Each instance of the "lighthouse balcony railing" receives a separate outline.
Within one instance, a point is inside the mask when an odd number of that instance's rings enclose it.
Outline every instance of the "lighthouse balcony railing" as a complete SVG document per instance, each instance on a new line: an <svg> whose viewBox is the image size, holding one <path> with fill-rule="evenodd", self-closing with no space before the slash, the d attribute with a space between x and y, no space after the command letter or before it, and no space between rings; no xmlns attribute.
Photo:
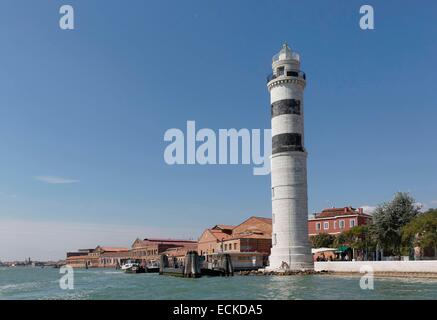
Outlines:
<svg viewBox="0 0 437 320"><path fill-rule="evenodd" d="M293 77L300 78L306 80L306 75L303 71L293 70L287 70L287 71L279 75L272 73L267 76L267 83L277 78L282 77Z"/></svg>

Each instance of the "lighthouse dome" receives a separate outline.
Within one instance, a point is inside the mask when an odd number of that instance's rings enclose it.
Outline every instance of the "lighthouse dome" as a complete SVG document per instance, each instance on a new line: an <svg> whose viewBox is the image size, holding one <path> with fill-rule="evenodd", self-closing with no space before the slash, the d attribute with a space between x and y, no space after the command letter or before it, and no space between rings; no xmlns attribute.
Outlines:
<svg viewBox="0 0 437 320"><path fill-rule="evenodd" d="M298 62L300 62L300 57L297 53L292 51L292 50L288 45L287 43L284 43L280 51L274 57L273 55L272 61L273 63L282 60L294 60Z"/></svg>

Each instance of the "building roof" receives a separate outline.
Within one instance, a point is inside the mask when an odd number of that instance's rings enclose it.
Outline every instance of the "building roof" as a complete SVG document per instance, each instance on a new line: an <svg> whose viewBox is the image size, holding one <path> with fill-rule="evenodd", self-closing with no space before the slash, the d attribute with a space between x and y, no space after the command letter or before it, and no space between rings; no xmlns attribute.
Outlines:
<svg viewBox="0 0 437 320"><path fill-rule="evenodd" d="M270 225L272 224L272 219L270 218L254 216L251 216L235 227L236 228L242 225L248 221L252 219L255 219Z"/></svg>
<svg viewBox="0 0 437 320"><path fill-rule="evenodd" d="M237 226L229 225L219 224L210 229L216 229L227 230L231 230L235 228Z"/></svg>
<svg viewBox="0 0 437 320"><path fill-rule="evenodd" d="M356 209L350 206L349 207L337 208L333 208L323 209L321 213L317 213L315 214L315 218L324 218L341 216L346 215L359 215L368 217L372 217L370 215L366 214L360 209Z"/></svg>
<svg viewBox="0 0 437 320"><path fill-rule="evenodd" d="M151 242L155 243L168 244L184 244L182 243L189 244L194 244L198 242L195 240L177 239L170 239L152 238L146 238L142 241L146 244Z"/></svg>
<svg viewBox="0 0 437 320"><path fill-rule="evenodd" d="M228 240L247 239L271 239L271 236L267 234L261 233L241 233L243 234L238 234L234 235L226 240L226 241Z"/></svg>
<svg viewBox="0 0 437 320"><path fill-rule="evenodd" d="M104 247L100 246L95 249L99 249L103 251L104 252L125 252L130 250L128 248L118 247Z"/></svg>
<svg viewBox="0 0 437 320"><path fill-rule="evenodd" d="M218 241L224 241L232 239L249 238L267 239L271 239L271 236L269 232L264 232L267 230L260 230L259 226L249 224L244 230L236 230L250 220L257 220L269 225L271 230L272 220L273 219L264 217L251 216L238 225L237 226L220 224L216 225L213 227L205 230L202 234L199 239L202 239L206 232L214 237ZM237 233L235 232L240 231Z"/></svg>
<svg viewBox="0 0 437 320"><path fill-rule="evenodd" d="M238 234L264 234L269 235L271 234L272 224L272 220L271 218L252 216L245 220L237 226L236 226L234 230L233 229L232 237L234 237ZM251 220L256 220L261 222L266 225L268 230L260 228L259 225L248 223ZM236 233L243 225L247 225L246 226L243 230L240 230L240 232Z"/></svg>
<svg viewBox="0 0 437 320"><path fill-rule="evenodd" d="M69 257L66 259L67 261L74 260L83 260L98 259L98 257L85 255L80 255L82 256L73 256Z"/></svg>
<svg viewBox="0 0 437 320"><path fill-rule="evenodd" d="M267 223L271 223L270 224L272 223L272 219L271 218L261 217L255 216L250 217L253 218L263 221Z"/></svg>
<svg viewBox="0 0 437 320"><path fill-rule="evenodd" d="M223 239L227 239L232 236L231 235L227 233L220 231L222 230L212 229L208 229L209 232L216 238L221 241Z"/></svg>

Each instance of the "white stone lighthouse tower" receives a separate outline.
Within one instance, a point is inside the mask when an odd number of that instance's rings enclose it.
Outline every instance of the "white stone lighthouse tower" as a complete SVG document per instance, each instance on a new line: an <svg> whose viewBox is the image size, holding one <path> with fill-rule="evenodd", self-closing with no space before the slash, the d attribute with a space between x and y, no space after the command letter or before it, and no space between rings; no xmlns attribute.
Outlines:
<svg viewBox="0 0 437 320"><path fill-rule="evenodd" d="M304 147L304 111L303 94L306 83L305 73L300 70L300 56L284 44L279 53L273 57L272 67L273 73L268 79L268 87L271 98L272 150L271 163L272 201L272 247L268 269L275 270L283 269L290 270L313 269L314 266L308 236L307 172L307 167L306 163L307 153Z"/></svg>

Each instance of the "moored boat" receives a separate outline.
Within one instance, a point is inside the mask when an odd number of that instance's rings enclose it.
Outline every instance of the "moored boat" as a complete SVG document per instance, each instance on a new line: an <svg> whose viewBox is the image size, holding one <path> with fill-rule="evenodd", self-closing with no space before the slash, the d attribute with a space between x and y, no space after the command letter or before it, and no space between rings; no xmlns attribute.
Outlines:
<svg viewBox="0 0 437 320"><path fill-rule="evenodd" d="M158 273L159 271L159 264L156 260L152 260L148 262L146 266L146 272L149 273Z"/></svg>
<svg viewBox="0 0 437 320"><path fill-rule="evenodd" d="M143 273L145 272L145 268L143 267L138 263L137 262L127 261L126 263L121 266L121 270L122 270L126 273Z"/></svg>

